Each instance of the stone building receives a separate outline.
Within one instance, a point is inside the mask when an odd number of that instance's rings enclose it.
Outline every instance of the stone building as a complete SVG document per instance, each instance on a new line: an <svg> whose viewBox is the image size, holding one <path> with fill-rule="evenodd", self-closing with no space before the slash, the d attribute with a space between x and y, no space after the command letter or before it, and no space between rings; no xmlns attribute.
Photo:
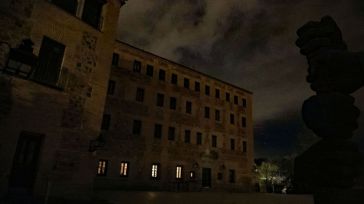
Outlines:
<svg viewBox="0 0 364 204"><path fill-rule="evenodd" d="M102 125L102 139L105 143L104 147L96 152L96 156L99 160L94 184L96 189L119 189L189 191L211 190L246 191L251 191L253 163L253 132L252 109L252 93L241 88L199 72L192 69L121 42L116 42L114 52L106 102Z"/></svg>
<svg viewBox="0 0 364 204"><path fill-rule="evenodd" d="M0 10L0 155L1 162L0 169L0 198L9 192L14 192L39 196L53 196L87 198L91 195L97 159L90 151L99 135L103 113L117 26L119 11L124 1L118 0L2 0Z"/></svg>

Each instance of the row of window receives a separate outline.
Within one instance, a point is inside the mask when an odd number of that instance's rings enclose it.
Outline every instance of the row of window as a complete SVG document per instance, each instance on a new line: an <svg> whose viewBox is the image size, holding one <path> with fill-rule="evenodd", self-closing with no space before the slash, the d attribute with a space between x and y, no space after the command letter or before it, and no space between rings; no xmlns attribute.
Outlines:
<svg viewBox="0 0 364 204"><path fill-rule="evenodd" d="M99 160L98 164L97 173L98 176L106 176L107 174L109 161L107 160ZM120 164L119 176L123 177L127 177L129 176L130 166L130 162L124 161L123 160ZM158 163L152 163L150 171L150 175L152 179L160 179L161 175L160 170L160 164ZM177 165L175 169L175 179L183 179L185 175L184 176L183 166L181 165ZM231 183L235 183L235 170L230 168L229 173L229 182ZM192 180L196 179L196 175L195 171L190 171L188 174L188 178ZM221 180L223 179L223 175L220 171L217 175L217 180Z"/></svg>
<svg viewBox="0 0 364 204"><path fill-rule="evenodd" d="M230 100L233 100L234 104L237 105L239 104L239 97L236 95L233 96L233 99L229 92L225 92L225 100L228 102L233 102ZM134 60L133 67L133 71L139 73L141 73L141 68L142 66L140 61L136 60ZM166 72L164 69L160 68L158 72L158 79L161 81L166 81ZM153 77L154 73L154 67L151 65L147 65L145 74L150 77ZM187 89L191 89L191 86L190 79L184 76L183 81L183 87ZM178 75L172 72L170 80L171 84L176 85L178 84ZM113 56L112 64L116 66L118 65L119 57L118 53L114 53ZM201 86L200 82L196 81L195 81L193 90L197 92L201 92ZM211 92L210 87L209 85L205 85L204 89L205 93L206 96L210 96ZM220 99L221 97L221 93L222 91L216 87L215 92L215 98ZM242 106L245 107L247 106L247 102L245 98L243 98L242 101ZM113 83L115 88L115 81L110 82Z"/></svg>

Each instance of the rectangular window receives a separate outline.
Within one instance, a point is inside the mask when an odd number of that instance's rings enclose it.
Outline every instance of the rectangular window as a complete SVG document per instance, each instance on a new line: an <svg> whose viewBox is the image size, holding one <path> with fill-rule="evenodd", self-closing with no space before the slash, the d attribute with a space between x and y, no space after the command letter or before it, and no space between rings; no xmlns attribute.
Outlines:
<svg viewBox="0 0 364 204"><path fill-rule="evenodd" d="M238 96L235 95L234 98L234 104L237 105L238 105Z"/></svg>
<svg viewBox="0 0 364 204"><path fill-rule="evenodd" d="M189 130L185 130L185 134L184 141L186 143L190 143L191 133L191 131Z"/></svg>
<svg viewBox="0 0 364 204"><path fill-rule="evenodd" d="M160 139L162 138L162 125L160 124L155 124L154 129L154 137Z"/></svg>
<svg viewBox="0 0 364 204"><path fill-rule="evenodd" d="M141 71L141 62L137 60L134 60L133 67L133 72L135 72L140 73Z"/></svg>
<svg viewBox="0 0 364 204"><path fill-rule="evenodd" d="M204 117L206 118L210 118L210 108L209 107L205 107L204 110Z"/></svg>
<svg viewBox="0 0 364 204"><path fill-rule="evenodd" d="M243 141L242 148L243 153L246 153L247 151L247 142L245 141Z"/></svg>
<svg viewBox="0 0 364 204"><path fill-rule="evenodd" d="M152 178L157 179L159 178L159 169L160 165L158 164L152 164L152 168L151 175Z"/></svg>
<svg viewBox="0 0 364 204"><path fill-rule="evenodd" d="M158 77L160 81L165 81L165 77L166 73L165 70L161 69L159 71L159 76Z"/></svg>
<svg viewBox="0 0 364 204"><path fill-rule="evenodd" d="M247 107L247 103L246 99L243 99L243 104L242 104L244 108Z"/></svg>
<svg viewBox="0 0 364 204"><path fill-rule="evenodd" d="M111 115L109 114L104 114L102 119L102 123L101 128L103 130L109 130L111 118Z"/></svg>
<svg viewBox="0 0 364 204"><path fill-rule="evenodd" d="M100 176L106 176L107 172L108 162L107 160L99 160L98 162L97 175Z"/></svg>
<svg viewBox="0 0 364 204"><path fill-rule="evenodd" d="M112 80L109 80L108 88L107 93L109 95L113 95L115 91L116 82Z"/></svg>
<svg viewBox="0 0 364 204"><path fill-rule="evenodd" d="M174 97L170 97L170 109L175 110L176 110L176 105L177 101L175 100L178 100Z"/></svg>
<svg viewBox="0 0 364 204"><path fill-rule="evenodd" d="M235 123L235 119L234 114L230 114L230 124L234 124Z"/></svg>
<svg viewBox="0 0 364 204"><path fill-rule="evenodd" d="M197 82L196 80L195 85L195 90L196 92L200 92L200 82Z"/></svg>
<svg viewBox="0 0 364 204"><path fill-rule="evenodd" d="M198 132L196 134L196 144L198 145L202 145L202 133Z"/></svg>
<svg viewBox="0 0 364 204"><path fill-rule="evenodd" d="M86 0L85 0L84 7L83 6L82 20L93 27L97 29L100 29L101 25L100 27L101 21L100 23L101 18L102 8L105 2L107 1L105 1Z"/></svg>
<svg viewBox="0 0 364 204"><path fill-rule="evenodd" d="M76 15L76 13L78 5L78 1L76 0L51 0L51 2L61 8L67 12L71 14Z"/></svg>
<svg viewBox="0 0 364 204"><path fill-rule="evenodd" d="M215 112L215 119L216 121L220 121L220 111L216 109Z"/></svg>
<svg viewBox="0 0 364 204"><path fill-rule="evenodd" d="M242 117L241 121L242 125L241 123L242 127L246 127L246 118L244 117Z"/></svg>
<svg viewBox="0 0 364 204"><path fill-rule="evenodd" d="M172 140L171 141L175 140L175 127L169 127L168 130L168 140Z"/></svg>
<svg viewBox="0 0 364 204"><path fill-rule="evenodd" d="M231 150L235 150L235 139L230 139L230 148Z"/></svg>
<svg viewBox="0 0 364 204"><path fill-rule="evenodd" d="M215 96L216 98L220 98L220 90L219 89L215 89Z"/></svg>
<svg viewBox="0 0 364 204"><path fill-rule="evenodd" d="M178 81L178 77L177 74L172 73L171 78L171 83L175 85L177 85Z"/></svg>
<svg viewBox="0 0 364 204"><path fill-rule="evenodd" d="M119 54L117 53L113 53L112 60L112 65L114 66L118 66L119 60Z"/></svg>
<svg viewBox="0 0 364 204"><path fill-rule="evenodd" d="M158 93L157 96L157 100L156 105L159 107L163 107L164 105L164 94L162 94Z"/></svg>
<svg viewBox="0 0 364 204"><path fill-rule="evenodd" d="M145 92L143 88L137 88L136 97L136 101L139 102L143 102L144 100L144 94Z"/></svg>
<svg viewBox="0 0 364 204"><path fill-rule="evenodd" d="M120 165L120 176L125 177L129 176L128 175L129 169L129 162L121 162Z"/></svg>
<svg viewBox="0 0 364 204"><path fill-rule="evenodd" d="M184 78L184 88L190 89L189 88L190 85L189 84L189 79L188 78Z"/></svg>
<svg viewBox="0 0 364 204"><path fill-rule="evenodd" d="M212 135L212 147L217 147L217 136L216 135Z"/></svg>
<svg viewBox="0 0 364 204"><path fill-rule="evenodd" d="M235 183L235 170L230 169L229 172L229 182L231 183Z"/></svg>
<svg viewBox="0 0 364 204"><path fill-rule="evenodd" d="M209 96L210 94L210 88L207 84L205 87L205 95Z"/></svg>
<svg viewBox="0 0 364 204"><path fill-rule="evenodd" d="M139 120L134 120L133 122L133 126L132 133L135 135L140 135L141 133L142 126L142 122Z"/></svg>
<svg viewBox="0 0 364 204"><path fill-rule="evenodd" d="M176 169L176 179L181 179L182 177L182 166L177 166Z"/></svg>
<svg viewBox="0 0 364 204"><path fill-rule="evenodd" d="M191 114L192 112L192 102L188 101L186 101L186 113Z"/></svg>
<svg viewBox="0 0 364 204"><path fill-rule="evenodd" d="M226 101L230 102L230 93L227 93L226 91Z"/></svg>
<svg viewBox="0 0 364 204"><path fill-rule="evenodd" d="M189 177L191 180L195 179L196 175L195 177L195 171L190 171L189 173Z"/></svg>
<svg viewBox="0 0 364 204"><path fill-rule="evenodd" d="M153 77L154 71L154 67L151 65L147 65L146 74L148 76Z"/></svg>

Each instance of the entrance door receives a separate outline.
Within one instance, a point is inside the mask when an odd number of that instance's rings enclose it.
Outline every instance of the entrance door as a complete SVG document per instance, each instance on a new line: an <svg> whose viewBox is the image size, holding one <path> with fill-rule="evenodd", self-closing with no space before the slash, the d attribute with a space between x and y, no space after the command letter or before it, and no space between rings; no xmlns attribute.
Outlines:
<svg viewBox="0 0 364 204"><path fill-rule="evenodd" d="M202 168L202 187L211 187L211 168Z"/></svg>
<svg viewBox="0 0 364 204"><path fill-rule="evenodd" d="M30 133L22 132L19 137L14 158L13 161L13 165L9 182L9 190L24 190L31 193L32 191L37 169L37 165L42 141L42 135Z"/></svg>

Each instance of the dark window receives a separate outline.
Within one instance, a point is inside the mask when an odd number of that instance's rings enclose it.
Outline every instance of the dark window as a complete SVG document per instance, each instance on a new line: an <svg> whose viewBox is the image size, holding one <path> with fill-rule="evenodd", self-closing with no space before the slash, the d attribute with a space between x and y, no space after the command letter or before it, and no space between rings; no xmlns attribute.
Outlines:
<svg viewBox="0 0 364 204"><path fill-rule="evenodd" d="M109 80L108 89L107 91L108 95L113 95L115 91L116 82L112 80Z"/></svg>
<svg viewBox="0 0 364 204"><path fill-rule="evenodd" d="M177 85L178 81L178 76L177 75L172 73L171 78L171 83L175 85Z"/></svg>
<svg viewBox="0 0 364 204"><path fill-rule="evenodd" d="M155 179L159 179L160 177L160 164L154 163L153 165L152 163L151 176L154 180Z"/></svg>
<svg viewBox="0 0 364 204"><path fill-rule="evenodd" d="M39 54L38 65L35 70L34 75L34 80L42 83L54 86L56 86L58 81L62 63L64 55L65 46L62 44L47 37L44 37L41 46Z"/></svg>
<svg viewBox="0 0 364 204"><path fill-rule="evenodd" d="M189 88L189 79L185 78L184 79L184 88L190 89Z"/></svg>
<svg viewBox="0 0 364 204"><path fill-rule="evenodd" d="M100 21L103 4L107 2L103 0L85 0L83 11L82 18L83 21L97 29L101 28L100 27Z"/></svg>
<svg viewBox="0 0 364 204"><path fill-rule="evenodd" d="M234 139L230 139L230 148L231 150L235 150L235 140Z"/></svg>
<svg viewBox="0 0 364 204"><path fill-rule="evenodd" d="M186 113L187 113L191 114L192 112L192 102L188 101L186 101Z"/></svg>
<svg viewBox="0 0 364 204"><path fill-rule="evenodd" d="M170 97L170 109L175 110L176 110L176 105L177 101L175 100L178 100L174 97Z"/></svg>
<svg viewBox="0 0 364 204"><path fill-rule="evenodd" d="M226 101L230 102L230 93L226 93Z"/></svg>
<svg viewBox="0 0 364 204"><path fill-rule="evenodd" d="M185 130L185 134L184 141L186 143L190 143L191 135L191 131L189 130Z"/></svg>
<svg viewBox="0 0 364 204"><path fill-rule="evenodd" d="M205 87L205 95L209 96L210 94L210 88L207 84Z"/></svg>
<svg viewBox="0 0 364 204"><path fill-rule="evenodd" d="M246 127L246 118L244 117L242 117L242 122L241 120L242 124L242 127Z"/></svg>
<svg viewBox="0 0 364 204"><path fill-rule="evenodd" d="M196 134L196 143L197 145L201 145L202 143L202 133L198 132Z"/></svg>
<svg viewBox="0 0 364 204"><path fill-rule="evenodd" d="M220 171L217 175L217 179L220 180L222 180L223 179L223 175Z"/></svg>
<svg viewBox="0 0 364 204"><path fill-rule="evenodd" d="M125 177L129 176L128 175L129 169L129 162L126 162L124 161L120 163L120 176Z"/></svg>
<svg viewBox="0 0 364 204"><path fill-rule="evenodd" d="M164 94L162 94L158 93L157 96L157 101L156 105L159 107L163 107L164 105Z"/></svg>
<svg viewBox="0 0 364 204"><path fill-rule="evenodd" d="M229 182L231 183L235 183L235 170L231 170L230 168L229 173Z"/></svg>
<svg viewBox="0 0 364 204"><path fill-rule="evenodd" d="M147 65L146 74L148 76L152 77L154 72L154 67L151 65Z"/></svg>
<svg viewBox="0 0 364 204"><path fill-rule="evenodd" d="M134 120L133 122L133 126L132 133L135 135L140 135L141 133L142 126L142 122L139 120Z"/></svg>
<svg viewBox="0 0 364 204"><path fill-rule="evenodd" d="M217 136L216 135L212 135L212 147L217 147Z"/></svg>
<svg viewBox="0 0 364 204"><path fill-rule="evenodd" d="M195 84L195 91L198 92L200 91L200 83L196 81Z"/></svg>
<svg viewBox="0 0 364 204"><path fill-rule="evenodd" d="M133 67L133 72L135 72L140 73L141 71L141 62L140 61L134 60Z"/></svg>
<svg viewBox="0 0 364 204"><path fill-rule="evenodd" d="M109 130L110 122L111 118L110 114L104 114L103 116L101 128L103 130Z"/></svg>
<svg viewBox="0 0 364 204"><path fill-rule="evenodd" d="M168 140L175 140L175 127L169 127L168 130Z"/></svg>
<svg viewBox="0 0 364 204"><path fill-rule="evenodd" d="M162 137L162 125L160 124L155 124L154 129L154 137L157 138L161 139Z"/></svg>
<svg viewBox="0 0 364 204"><path fill-rule="evenodd" d="M159 80L164 81L165 81L165 77L166 73L165 70L161 69L159 71Z"/></svg>
<svg viewBox="0 0 364 204"><path fill-rule="evenodd" d="M77 0L51 0L51 2L59 7L72 14L75 15L77 10L78 2Z"/></svg>
<svg viewBox="0 0 364 204"><path fill-rule="evenodd" d="M237 105L238 103L238 96L234 96L234 104Z"/></svg>
<svg viewBox="0 0 364 204"><path fill-rule="evenodd" d="M243 99L243 105L242 103L243 107L247 107L247 103L246 99Z"/></svg>
<svg viewBox="0 0 364 204"><path fill-rule="evenodd" d="M216 98L220 98L220 90L219 89L215 89L215 96Z"/></svg>
<svg viewBox="0 0 364 204"><path fill-rule="evenodd" d="M220 111L219 110L215 110L215 119L216 121L220 121Z"/></svg>
<svg viewBox="0 0 364 204"><path fill-rule="evenodd" d="M137 88L136 95L136 101L139 102L143 102L144 100L144 96L145 92L143 88Z"/></svg>
<svg viewBox="0 0 364 204"><path fill-rule="evenodd" d="M235 119L234 114L230 114L230 124L234 124L235 123Z"/></svg>
<svg viewBox="0 0 364 204"><path fill-rule="evenodd" d="M119 54L117 53L113 53L112 60L112 65L114 66L118 66L119 58Z"/></svg>
<svg viewBox="0 0 364 204"><path fill-rule="evenodd" d="M100 176L105 176L107 175L108 161L106 160L99 160L98 162L97 175Z"/></svg>
<svg viewBox="0 0 364 204"><path fill-rule="evenodd" d="M242 146L242 150L245 154L247 151L247 142L245 141L244 140Z"/></svg>
<svg viewBox="0 0 364 204"><path fill-rule="evenodd" d="M209 107L205 107L204 110L204 117L206 118L210 118L210 108Z"/></svg>

